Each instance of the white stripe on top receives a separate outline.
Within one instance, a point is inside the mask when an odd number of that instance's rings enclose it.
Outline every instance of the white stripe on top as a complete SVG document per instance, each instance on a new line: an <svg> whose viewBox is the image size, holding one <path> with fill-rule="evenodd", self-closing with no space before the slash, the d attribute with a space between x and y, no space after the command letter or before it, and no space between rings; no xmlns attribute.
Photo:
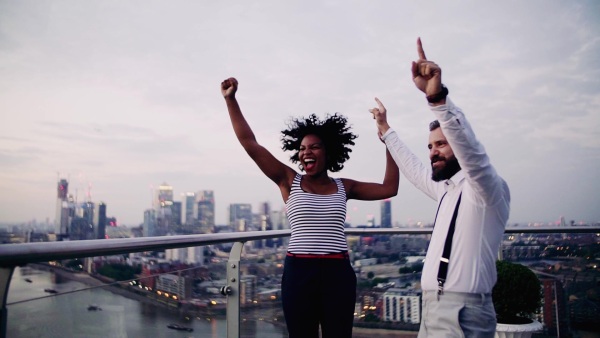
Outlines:
<svg viewBox="0 0 600 338"><path fill-rule="evenodd" d="M321 254L342 252L348 250L344 227L346 218L347 204L346 193L341 179L334 178L337 188L337 193L325 195L308 193L302 190L300 183L303 175L297 174L294 179L289 198L286 204L287 214L291 229L291 237L288 248L288 252L299 254Z"/></svg>

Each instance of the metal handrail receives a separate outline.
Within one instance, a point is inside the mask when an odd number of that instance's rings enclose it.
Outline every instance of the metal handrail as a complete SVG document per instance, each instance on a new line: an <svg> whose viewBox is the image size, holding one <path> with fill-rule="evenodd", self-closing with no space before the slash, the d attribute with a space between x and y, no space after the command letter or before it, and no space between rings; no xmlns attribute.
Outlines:
<svg viewBox="0 0 600 338"><path fill-rule="evenodd" d="M234 248L239 248L230 252L230 262L238 262L235 269L228 269L228 287L231 291L227 296L228 310L237 308L237 311L227 311L228 338L239 337L239 300L239 263L243 244L248 241L273 238L286 237L290 235L290 230L272 230L270 231L257 231L238 233L226 233L151 237L116 239L110 239L29 243L0 245L0 338L6 338L8 311L6 305L10 283L15 267L30 263L45 262L56 260L124 254L128 253L209 245L223 243L234 243Z"/></svg>
<svg viewBox="0 0 600 338"><path fill-rule="evenodd" d="M504 233L507 234L534 233L600 233L600 226L593 225L595 226L567 226L563 227L557 226L530 226L526 227L520 226L506 227ZM431 234L433 230L433 227L412 228L370 228L346 228L345 231L346 235L370 235L387 234L391 235L398 234L406 234L410 235L425 234Z"/></svg>
<svg viewBox="0 0 600 338"><path fill-rule="evenodd" d="M244 243L248 241L285 237L290 236L291 230L271 230L243 232L169 236L113 239L51 242L43 242L16 244L4 244L0 246L0 338L6 337L7 321L7 311L6 304L8 291L14 268L30 263L45 262L56 260L124 254L128 253L210 245L224 243L235 243L229 259L227 294L228 309L238 309L235 311L227 311L228 338L239 337L239 266L241 251ZM431 234L433 230L430 226L421 228L345 228L345 234L353 236L380 235L406 235ZM600 233L600 226L543 227L507 227L504 233Z"/></svg>
<svg viewBox="0 0 600 338"><path fill-rule="evenodd" d="M168 236L109 239L50 242L43 242L0 245L0 266L18 266L30 263L87 257L106 256L163 249L169 249L217 244L221 243L242 242L264 239L290 236L290 230L272 230L270 231L256 231L233 233L226 233Z"/></svg>
<svg viewBox="0 0 600 338"><path fill-rule="evenodd" d="M209 245L223 243L241 242L290 236L290 230L270 230L268 231L258 231L188 235L130 238L51 242L43 242L0 245L0 266L20 266L28 263L45 262L54 260L113 255L147 251ZM433 228L429 227L419 228L365 228L345 228L346 235L408 235L431 234ZM507 227L504 233L600 233L600 226L547 227Z"/></svg>

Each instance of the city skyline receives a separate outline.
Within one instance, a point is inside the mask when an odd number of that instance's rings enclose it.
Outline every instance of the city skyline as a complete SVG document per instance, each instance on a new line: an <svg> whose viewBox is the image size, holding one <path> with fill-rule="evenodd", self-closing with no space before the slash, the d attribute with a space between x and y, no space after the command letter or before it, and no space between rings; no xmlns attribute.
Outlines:
<svg viewBox="0 0 600 338"><path fill-rule="evenodd" d="M600 221L600 190L595 176L600 170L600 115L600 21L596 18L600 5L593 1L560 2L536 0L528 2L431 1L426 4L386 0L367 3L336 1L321 2L195 3L70 1L59 0L49 3L29 1L0 1L0 171L0 223L54 220L56 182L61 178L69 179L71 192L83 201L89 191L93 201L106 203L108 214L126 225L141 225L144 211L151 207L152 190L164 182L174 187L176 199L181 193L214 190L216 224L226 224L228 204L269 202L275 210L285 206L277 187L262 174L235 139L219 88L221 80L234 75L241 82L237 98L258 140L281 161L295 168L280 146L280 132L290 117L339 112L346 115L359 137L343 170L330 176L372 181L382 181L384 169L384 147L379 140L369 111L378 96L388 108L388 121L420 159L427 162L427 124L433 118L421 93L415 89L410 76L410 63L416 59L415 41L420 35L428 58L440 65L453 102L462 108L501 176L508 182L512 195L510 223L557 222L560 218L591 223ZM433 222L436 204L402 178L398 195L392 199L392 223ZM379 224L380 201L361 202L348 201L348 220L353 224L365 224L371 214Z"/></svg>
<svg viewBox="0 0 600 338"><path fill-rule="evenodd" d="M379 205L380 211L379 215L368 214L362 222L354 222L348 217L349 226L367 226L386 227L384 223L391 222L391 227L400 226L431 226L432 224L425 221L417 221L410 223L404 223L394 220L391 210L392 199L385 199L376 201ZM265 201L261 202L233 202L225 207L226 211L221 221L215 222L215 226L231 225L231 215L230 208L242 205L249 205L253 216L261 213L261 209L266 202L272 210L280 210L285 213L285 204L280 207L272 208L271 202ZM582 221L577 222L573 219L568 219L561 215L558 219L546 222L525 222L525 224L538 223L535 225L547 224L563 226L571 225L571 221L576 223L573 225L592 225L599 222L586 223ZM69 191L64 197L73 198L73 202L81 208L86 204L101 205L106 209L106 202L93 200L87 193L84 200L78 199ZM50 216L43 219L35 219L35 218L13 222L0 221L0 226L24 224L34 221L38 224L44 224L46 221L50 227L57 221ZM212 191L202 190L195 192L186 192L177 195L173 189L173 202L178 202L183 205L191 193L195 197L196 194L215 193ZM109 215L116 220L118 224L113 225L125 226L129 227L144 226L143 220L139 223L133 223L121 224L116 215ZM158 207L154 199L149 206L144 210L144 214L148 211L154 210ZM58 183L59 187L69 181L65 179L60 179ZM159 186L172 188L168 183L164 182ZM154 189L152 193L155 200L159 195ZM518 222L508 222L507 225L518 224L524 225ZM180 217L181 216L183 220L184 214L182 208ZM381 216L386 213L385 219Z"/></svg>

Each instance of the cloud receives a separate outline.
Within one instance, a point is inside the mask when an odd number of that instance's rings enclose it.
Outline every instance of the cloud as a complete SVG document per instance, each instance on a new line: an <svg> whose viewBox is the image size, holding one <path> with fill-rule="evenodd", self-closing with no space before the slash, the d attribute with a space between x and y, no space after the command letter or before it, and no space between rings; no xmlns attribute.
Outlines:
<svg viewBox="0 0 600 338"><path fill-rule="evenodd" d="M50 4L28 1L0 2L0 170L4 189L20 192L0 202L7 207L0 220L53 217L56 174L69 175L80 192L93 182L92 195L104 200L124 223L138 224L149 201L149 186L168 181L177 193L214 188L217 198L217 220L225 223L227 203L271 200L274 208L282 204L279 192L251 161L235 138L219 88L220 81L232 75L240 80L238 100L258 140L286 165L289 155L280 150L279 134L289 117L340 112L348 117L359 137L348 164L340 176L376 181L383 176L384 158L368 109L374 106L373 96L380 97L388 109L390 123L419 157L426 161L427 124L432 118L420 92L411 84L410 63L416 58L415 40L422 36L428 58L440 64L453 101L463 109L501 174L512 184L514 221L554 219L559 208L570 218L600 219L600 214L587 201L598 201L600 189L591 189L589 170L598 169L600 84L600 21L596 19L600 4L591 1L577 2L470 1L413 3L401 1L235 2L229 4L179 1L79 2L58 0ZM435 204L403 181L399 195L393 199L394 221L433 220ZM379 203L350 201L352 219L363 221L367 214L379 215ZM568 192L568 199L556 194L557 189Z"/></svg>

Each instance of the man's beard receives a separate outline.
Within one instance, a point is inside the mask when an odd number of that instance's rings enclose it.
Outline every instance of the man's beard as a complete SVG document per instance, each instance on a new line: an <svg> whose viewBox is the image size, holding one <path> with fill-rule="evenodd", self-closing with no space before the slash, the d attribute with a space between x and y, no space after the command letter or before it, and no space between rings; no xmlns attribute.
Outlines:
<svg viewBox="0 0 600 338"><path fill-rule="evenodd" d="M437 156L432 157L432 180L437 182L449 179L462 169L461 168L455 156L453 156L447 159ZM444 161L444 165L437 169L433 168L433 160L438 161Z"/></svg>

